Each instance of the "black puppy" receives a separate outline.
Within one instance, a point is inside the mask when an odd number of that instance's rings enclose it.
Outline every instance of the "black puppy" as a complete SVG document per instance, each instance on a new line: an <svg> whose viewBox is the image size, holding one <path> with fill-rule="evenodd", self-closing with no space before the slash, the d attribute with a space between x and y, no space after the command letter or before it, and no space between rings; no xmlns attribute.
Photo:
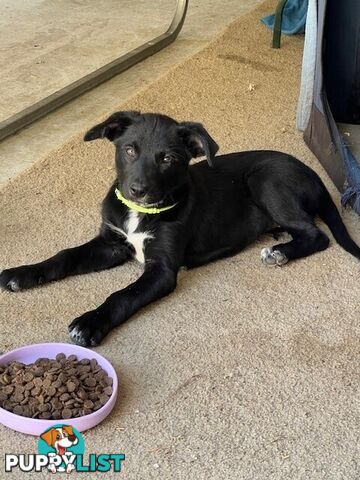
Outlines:
<svg viewBox="0 0 360 480"><path fill-rule="evenodd" d="M179 123L167 116L130 111L115 113L104 122L92 128L85 136L85 141L106 138L114 142L116 149L117 180L110 189L103 203L103 219L99 235L84 245L62 251L42 263L5 270L0 275L1 286L14 292L65 277L115 267L134 257L144 264L144 272L136 282L110 295L102 305L74 320L69 326L70 336L77 344L95 346L115 327L121 324L142 307L170 293L175 289L179 267L184 266L190 268L237 253L264 233L279 227L292 235L292 241L261 250L261 259L265 265L282 265L289 261L326 249L330 239L314 224L314 217L318 215L329 227L338 243L355 257L360 258L360 250L350 237L330 196L322 182L315 172L290 155L272 151L254 151L228 154L214 158L218 146L201 124L187 122ZM204 154L208 160L189 167L190 159Z"/></svg>

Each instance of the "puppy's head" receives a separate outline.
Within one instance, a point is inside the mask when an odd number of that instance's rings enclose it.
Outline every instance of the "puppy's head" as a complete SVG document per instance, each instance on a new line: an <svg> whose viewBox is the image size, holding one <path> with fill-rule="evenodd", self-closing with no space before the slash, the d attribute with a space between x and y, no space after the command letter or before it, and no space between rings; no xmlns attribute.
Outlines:
<svg viewBox="0 0 360 480"><path fill-rule="evenodd" d="M173 196L176 191L183 186L187 179L188 166L191 159L200 156L205 155L210 166L212 166L214 157L219 147L201 124L189 122L180 123L164 115L147 113L143 114L133 111L126 112L116 112L103 122L95 126L86 133L84 140L89 141L101 138L106 138L114 143L116 148L116 163L118 178L118 185L124 197L143 205L159 205Z"/></svg>

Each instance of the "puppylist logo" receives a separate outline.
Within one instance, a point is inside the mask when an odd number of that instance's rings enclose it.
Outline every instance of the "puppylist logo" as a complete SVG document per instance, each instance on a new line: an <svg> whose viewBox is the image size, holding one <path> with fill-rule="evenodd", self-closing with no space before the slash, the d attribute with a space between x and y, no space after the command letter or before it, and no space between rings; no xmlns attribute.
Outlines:
<svg viewBox="0 0 360 480"><path fill-rule="evenodd" d="M90 472L101 472L105 473L111 470L115 472L121 472L122 463L125 459L125 454L90 454L85 462L84 454L85 448L83 439L80 433L73 426L59 424L51 427L41 434L38 443L38 454L5 454L5 472L12 472L18 469L23 472L39 472L46 468L53 473Z"/></svg>

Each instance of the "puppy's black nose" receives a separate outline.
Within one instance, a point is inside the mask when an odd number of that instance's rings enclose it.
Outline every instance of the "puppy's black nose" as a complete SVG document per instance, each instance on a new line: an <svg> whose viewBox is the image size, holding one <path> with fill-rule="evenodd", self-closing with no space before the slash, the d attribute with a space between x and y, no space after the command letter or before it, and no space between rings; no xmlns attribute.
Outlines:
<svg viewBox="0 0 360 480"><path fill-rule="evenodd" d="M140 198L144 196L145 195L147 190L145 186L141 184L135 183L134 183L130 185L129 189L132 196L136 198Z"/></svg>

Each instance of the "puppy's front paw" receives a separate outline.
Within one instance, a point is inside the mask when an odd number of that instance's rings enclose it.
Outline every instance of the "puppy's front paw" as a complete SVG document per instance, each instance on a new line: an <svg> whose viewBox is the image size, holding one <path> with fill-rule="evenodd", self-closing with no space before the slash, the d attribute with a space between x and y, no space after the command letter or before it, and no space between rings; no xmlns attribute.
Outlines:
<svg viewBox="0 0 360 480"><path fill-rule="evenodd" d="M111 329L109 316L97 309L92 311L87 312L74 320L68 327L70 336L74 343L83 346L95 346L100 344L102 340Z"/></svg>
<svg viewBox="0 0 360 480"><path fill-rule="evenodd" d="M281 251L271 248L263 248L261 251L261 259L263 263L267 266L281 266L287 263L288 259L285 254L284 255Z"/></svg>
<svg viewBox="0 0 360 480"><path fill-rule="evenodd" d="M44 283L44 277L39 270L31 266L22 266L5 270L0 273L0 288L14 292L16 292L25 289L31 288L39 285Z"/></svg>

